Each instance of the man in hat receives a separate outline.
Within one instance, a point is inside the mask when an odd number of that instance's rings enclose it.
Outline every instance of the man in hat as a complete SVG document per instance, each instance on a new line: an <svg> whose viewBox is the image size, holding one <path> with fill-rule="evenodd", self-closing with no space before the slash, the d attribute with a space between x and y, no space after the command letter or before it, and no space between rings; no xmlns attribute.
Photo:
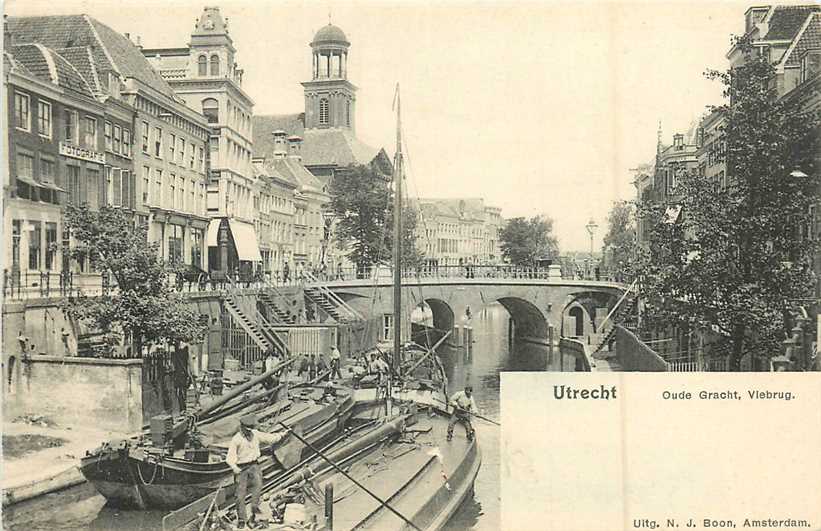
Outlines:
<svg viewBox="0 0 821 531"><path fill-rule="evenodd" d="M280 442L285 436L284 432L266 433L255 430L257 423L256 415L250 414L240 418L240 430L230 441L226 461L235 474L236 492L236 503L238 523L237 528L245 528L246 520L246 507L245 502L246 492L250 484L252 497L251 502L251 523L255 522L257 516L260 512L259 506L262 482L261 470L258 461L261 455L260 446L264 444L274 444Z"/></svg>
<svg viewBox="0 0 821 531"><path fill-rule="evenodd" d="M334 345L330 354L330 361L331 379L342 379L342 376L340 368L341 366L341 354L337 346Z"/></svg>
<svg viewBox="0 0 821 531"><path fill-rule="evenodd" d="M474 435L474 430L471 423L470 415L479 412L472 394L473 391L472 386L468 385L463 390L456 393L450 398L450 405L454 408L450 418L447 430L447 441L452 440L454 426L457 422L461 422L465 427L468 440L472 440Z"/></svg>

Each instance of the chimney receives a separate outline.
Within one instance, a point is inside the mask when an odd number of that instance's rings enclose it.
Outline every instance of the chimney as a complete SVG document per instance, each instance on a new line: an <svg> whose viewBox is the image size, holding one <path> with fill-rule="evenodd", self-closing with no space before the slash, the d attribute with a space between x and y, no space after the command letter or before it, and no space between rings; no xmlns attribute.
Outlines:
<svg viewBox="0 0 821 531"><path fill-rule="evenodd" d="M129 32L125 32L124 35L129 41L131 41L131 37Z"/></svg>
<svg viewBox="0 0 821 531"><path fill-rule="evenodd" d="M141 37L138 35L136 38L136 46L140 49L142 49L143 48L141 42Z"/></svg>
<svg viewBox="0 0 821 531"><path fill-rule="evenodd" d="M14 44L13 41L13 37L8 28L8 24L7 20L8 16L4 14L3 28L3 32L4 50L11 54L11 48Z"/></svg>
<svg viewBox="0 0 821 531"><path fill-rule="evenodd" d="M276 158L284 158L288 155L288 150L286 144L286 132L282 130L274 130L272 133L274 142L273 157Z"/></svg>
<svg viewBox="0 0 821 531"><path fill-rule="evenodd" d="M288 138L289 150L289 157L301 161L301 144L303 139L297 135L293 135Z"/></svg>

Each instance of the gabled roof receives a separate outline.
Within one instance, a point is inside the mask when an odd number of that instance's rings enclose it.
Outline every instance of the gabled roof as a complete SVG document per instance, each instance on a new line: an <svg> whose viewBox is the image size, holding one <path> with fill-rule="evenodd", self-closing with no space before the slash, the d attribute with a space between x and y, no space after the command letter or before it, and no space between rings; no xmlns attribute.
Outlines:
<svg viewBox="0 0 821 531"><path fill-rule="evenodd" d="M6 49L3 54L3 72L13 72L23 74L29 76L33 76L33 73L22 63L13 57L11 53Z"/></svg>
<svg viewBox="0 0 821 531"><path fill-rule="evenodd" d="M772 15L769 20L767 33L762 40L792 40L796 35L806 20L807 16L814 12L821 11L821 6L817 5L802 5L798 6L775 6Z"/></svg>
<svg viewBox="0 0 821 531"><path fill-rule="evenodd" d="M266 171L274 171L288 180L297 184L301 190L310 189L319 192L323 192L324 184L316 177L297 159L293 157L280 157L268 159L265 164Z"/></svg>
<svg viewBox="0 0 821 531"><path fill-rule="evenodd" d="M376 158L380 151L364 144L349 130L344 128L304 129L304 113L282 115L254 116L253 121L254 158L267 158L272 156L274 147L272 133L277 130L283 130L289 135L295 135L303 138L301 153L303 164L307 166L347 166L353 164L368 164Z"/></svg>
<svg viewBox="0 0 821 531"><path fill-rule="evenodd" d="M821 49L821 12L810 14L811 19L804 30L799 36L792 49L788 51L788 55L786 58L786 66L798 66L805 52L809 50L817 50Z"/></svg>
<svg viewBox="0 0 821 531"><path fill-rule="evenodd" d="M84 15L56 15L32 17L11 17L7 18L9 30L17 43L39 43L54 49L89 47L96 71L100 75L108 71L114 71L125 77L134 78L167 96L176 99L173 89L150 65L139 50L129 39L91 17ZM107 86L107 79L103 78L89 84L103 86Z"/></svg>
<svg viewBox="0 0 821 531"><path fill-rule="evenodd" d="M23 64L32 75L52 84L81 95L94 99L94 94L90 86L76 68L58 53L40 44L20 44L12 47L11 52L16 60Z"/></svg>
<svg viewBox="0 0 821 531"><path fill-rule="evenodd" d="M56 50L59 54L72 64L88 83L95 94L100 94L103 92L90 47L80 46Z"/></svg>

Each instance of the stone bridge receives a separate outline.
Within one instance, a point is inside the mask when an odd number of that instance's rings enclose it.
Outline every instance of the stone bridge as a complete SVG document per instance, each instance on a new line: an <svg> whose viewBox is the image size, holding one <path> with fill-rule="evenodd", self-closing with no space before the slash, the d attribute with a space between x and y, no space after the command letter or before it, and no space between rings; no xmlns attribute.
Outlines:
<svg viewBox="0 0 821 531"><path fill-rule="evenodd" d="M558 278L434 278L404 278L402 288L403 314L402 325L405 331L409 325L411 312L424 303L432 311L434 328L451 331L455 326L466 324L469 307L471 314L475 314L488 304L497 302L506 308L514 322L516 338L541 342L551 338L550 329L558 331L561 336L583 338L596 333L599 325L627 289L626 285L613 282L585 280L566 280ZM322 283L354 309L365 316L393 313L393 288L391 278L354 280L337 280Z"/></svg>

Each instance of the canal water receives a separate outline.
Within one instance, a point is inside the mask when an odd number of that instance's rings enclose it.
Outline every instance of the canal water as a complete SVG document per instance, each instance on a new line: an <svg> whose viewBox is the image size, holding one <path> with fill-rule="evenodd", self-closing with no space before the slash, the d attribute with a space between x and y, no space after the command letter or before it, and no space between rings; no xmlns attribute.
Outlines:
<svg viewBox="0 0 821 531"><path fill-rule="evenodd" d="M553 369L555 355L545 346L516 342L510 344L507 337L509 316L501 305L493 304L483 310L475 313L468 324L473 327L472 356L466 356L466 348L441 347L439 353L447 372L450 394L470 383L473 387L477 404L483 415L498 421L500 410L500 371L539 371ZM115 531L160 531L163 513L158 511L131 511L108 508L90 484L85 484L3 510L3 530ZM477 419L474 425L483 455L483 463L476 480L474 497L465 501L449 524L449 529L456 531L494 531L500 529L500 457L499 453L500 435L499 427ZM88 441L92 447L96 442Z"/></svg>

